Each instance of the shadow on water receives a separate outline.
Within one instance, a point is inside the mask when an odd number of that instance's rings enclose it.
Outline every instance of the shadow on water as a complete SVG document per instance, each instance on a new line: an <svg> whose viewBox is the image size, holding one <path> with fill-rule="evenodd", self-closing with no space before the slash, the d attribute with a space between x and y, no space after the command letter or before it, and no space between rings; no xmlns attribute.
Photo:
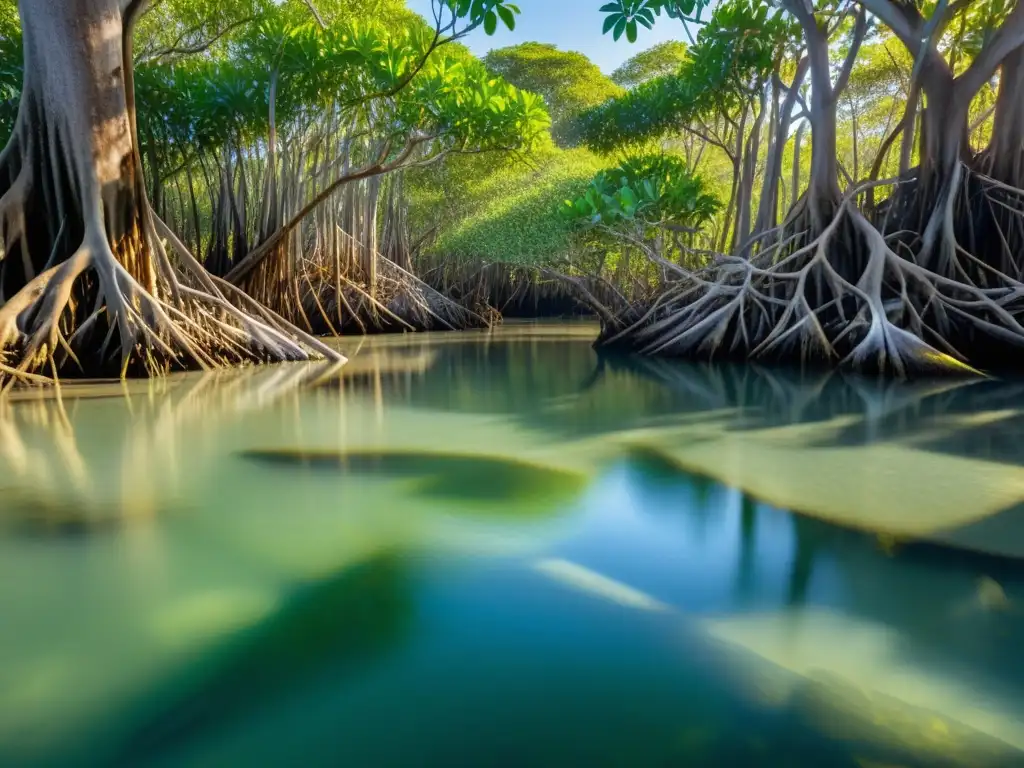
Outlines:
<svg viewBox="0 0 1024 768"><path fill-rule="evenodd" d="M587 483L585 476L562 469L546 467L508 457L491 457L440 452L383 450L371 451L323 451L250 450L239 453L241 458L271 466L292 468L313 468L344 476L395 478L411 480L410 493L424 497L474 504L480 510L490 505L517 505L517 516L522 516L523 511L539 504L549 509L577 497Z"/></svg>
<svg viewBox="0 0 1024 768"><path fill-rule="evenodd" d="M346 383L352 390L378 388L387 402L442 411L508 414L534 427L562 434L602 434L649 424L672 425L703 415L730 413L729 429L752 429L848 419L821 447L831 447L910 438L927 450L1022 465L1024 461L1018 438L1024 435L1024 381L994 380L880 381L828 371L806 372L731 364L696 364L683 361L595 353L579 331L538 333L527 326L512 325L490 336L462 334L409 336L391 340L380 348L412 357L430 354L430 364L417 371L401 371L381 376L366 369Z"/></svg>
<svg viewBox="0 0 1024 768"><path fill-rule="evenodd" d="M407 341L410 349L433 351L434 362L419 373L374 379L373 386L384 402L432 411L499 414L547 438L650 444L694 474L703 474L778 506L885 534L904 544L922 541L1024 558L1024 471L1024 386L1024 382L984 380L885 382L835 373L768 369L751 365L709 365L635 357L600 356L574 335L536 334L512 327L505 336L480 343L479 337L441 343L425 336ZM368 381L353 380L353 389L370 387Z"/></svg>
<svg viewBox="0 0 1024 768"><path fill-rule="evenodd" d="M897 542L925 553L941 544L981 553L1024 558L1024 452L1019 448L1024 438L1024 385L1017 382L975 381L903 383L872 381L835 373L804 376L754 367L693 365L660 360L618 359L607 360L604 365L686 394L689 403L666 418L666 433L675 425L700 423L702 412L710 429L681 431L676 438L660 441L660 449L688 470L737 486L771 503L890 536ZM718 444L706 446L703 456L695 455L704 439Z"/></svg>
<svg viewBox="0 0 1024 768"><path fill-rule="evenodd" d="M731 410L737 417L729 423L730 430L757 429L828 421L841 422L827 437L808 443L808 447L829 448L866 445L893 440L910 440L919 449L1024 466L1024 452L1018 447L1024 434L1024 381L1008 380L943 379L906 382L873 379L834 371L801 372L794 370L765 368L757 365L699 364L652 358L608 356L599 363L603 368L657 383L674 392L686 395L685 412Z"/></svg>
<svg viewBox="0 0 1024 768"><path fill-rule="evenodd" d="M265 708L302 695L302 690L318 687L326 678L338 683L398 649L413 629L414 603L408 568L399 554L386 554L354 566L320 582L298 587L276 612L261 623L228 639L222 647L206 651L201 661L180 672L127 708L127 719L135 725L109 764L130 766L152 761L156 756L165 761L172 760L176 748L196 743L213 733L228 729Z"/></svg>

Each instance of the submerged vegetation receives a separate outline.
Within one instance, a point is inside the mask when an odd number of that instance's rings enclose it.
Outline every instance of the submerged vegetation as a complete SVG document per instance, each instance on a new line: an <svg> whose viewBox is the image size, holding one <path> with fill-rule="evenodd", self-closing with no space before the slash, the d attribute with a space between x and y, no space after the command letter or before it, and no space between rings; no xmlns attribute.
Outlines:
<svg viewBox="0 0 1024 768"><path fill-rule="evenodd" d="M605 34L634 43L653 24L677 23L680 39L638 53L608 76L581 54L534 41L495 50L479 60L459 41L515 25L520 8L503 0L433 0L427 19L395 0L164 0L87 0L80 9L27 0L0 2L0 327L0 377L7 383L42 383L60 375L151 375L165 370L340 356L320 335L484 326L508 314L594 313L602 320L601 344L649 354L777 360L907 376L1013 365L1024 338L1024 121L1016 94L1024 65L1024 10L1003 0L901 4L887 0L823 0L817 2L729 0L711 7L702 0L614 0L602 6ZM47 56L54 45L75 55Z"/></svg>

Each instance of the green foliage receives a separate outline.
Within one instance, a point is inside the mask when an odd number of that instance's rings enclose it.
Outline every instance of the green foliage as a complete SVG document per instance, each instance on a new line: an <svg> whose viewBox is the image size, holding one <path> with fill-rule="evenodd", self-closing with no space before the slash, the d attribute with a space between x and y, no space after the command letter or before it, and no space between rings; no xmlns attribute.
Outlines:
<svg viewBox="0 0 1024 768"><path fill-rule="evenodd" d="M532 42L490 51L484 60L490 70L515 86L542 95L545 99L552 118L552 133L561 145L572 144L577 137L576 117L581 113L623 93L621 89L608 78L585 56L577 52L561 51L552 45Z"/></svg>
<svg viewBox="0 0 1024 768"><path fill-rule="evenodd" d="M551 149L543 153L532 153L529 164L519 161L506 161L484 174L476 163L469 163L460 172L459 163L450 163L445 176L430 185L433 190L443 190L446 201L419 199L420 207L445 204L455 207L431 250L440 256L470 261L501 262L534 265L552 265L572 253L571 225L557 214L558 204L567 197L579 194L603 165L599 157L583 149L564 151Z"/></svg>
<svg viewBox="0 0 1024 768"><path fill-rule="evenodd" d="M12 0L0 0L0 146L5 144L11 132L16 117L22 81L23 59L20 30L20 22L17 10Z"/></svg>
<svg viewBox="0 0 1024 768"><path fill-rule="evenodd" d="M396 31L409 25L415 16L406 6L404 0L313 0L314 6L327 25L348 24L361 20L371 20L373 24L385 26L389 31ZM291 24L300 25L311 20L311 12L304 0L283 0L280 11Z"/></svg>
<svg viewBox="0 0 1024 768"><path fill-rule="evenodd" d="M265 136L270 106L270 83L276 71L279 80L275 104L280 124L311 108L343 103L357 104L372 97L389 96L381 110L390 120L393 139L418 130L442 137L452 146L523 146L543 131L549 122L540 99L490 76L481 64L452 44L432 53L436 32L396 0L317 0L318 13L331 22L322 30L303 1L291 0L278 4L269 0L163 0L143 16L136 31L136 96L141 134L159 142L208 149ZM11 0L0 0L0 135L9 135L23 78L19 20ZM518 7L502 0L434 0L444 31L453 39L479 26L493 34L499 22L513 28ZM354 18L362 12L382 20L367 25Z"/></svg>
<svg viewBox="0 0 1024 768"><path fill-rule="evenodd" d="M667 16L685 22L699 22L703 10L709 6L709 0L614 0L601 7L601 12L606 14L603 33L611 32L616 42L624 33L631 44L636 41L638 33L638 25L651 29L655 22L655 17L660 15L664 11Z"/></svg>
<svg viewBox="0 0 1024 768"><path fill-rule="evenodd" d="M138 21L134 35L134 48L137 60L172 59L199 53L218 58L227 55L231 42L244 31L246 25L273 10L273 0L165 0L151 5Z"/></svg>
<svg viewBox="0 0 1024 768"><path fill-rule="evenodd" d="M596 151L609 152L626 147L649 143L651 139L676 133L697 110L693 95L693 89L685 74L653 79L631 90L627 94L588 111L580 119L580 129L583 142Z"/></svg>
<svg viewBox="0 0 1024 768"><path fill-rule="evenodd" d="M965 69L968 63L976 57L984 46L989 44L1011 11L1016 7L1016 3L1005 0L980 0L971 3L964 9L962 20L956 25L950 24L945 41L953 57L960 53L961 66L956 69ZM936 2L929 2L926 7L926 14L929 18L936 8Z"/></svg>
<svg viewBox="0 0 1024 768"><path fill-rule="evenodd" d="M0 0L0 35L8 36L16 32L20 27L20 21L16 3L12 0Z"/></svg>
<svg viewBox="0 0 1024 768"><path fill-rule="evenodd" d="M583 141L595 150L607 152L678 132L681 126L699 116L737 113L740 104L767 81L781 52L790 48L799 40L799 31L792 19L755 0L732 0L716 7L709 21L702 29L677 74L652 79L631 90L621 97L591 110L580 118Z"/></svg>
<svg viewBox="0 0 1024 768"><path fill-rule="evenodd" d="M225 60L197 58L165 65L146 65L136 68L136 89L142 135L172 139L180 145L209 149L264 137L268 130L271 82L277 77L275 108L278 126L318 110L326 115L333 106L356 108L374 98L376 124L388 126L388 136L399 145L417 130L435 137L448 148L522 147L532 142L550 123L540 98L491 76L483 65L457 46L446 46L430 53L435 33L420 21L394 32L380 26L357 23L330 25L326 30L311 21L294 27L286 15L268 14L235 43L236 54Z"/></svg>
<svg viewBox="0 0 1024 768"><path fill-rule="evenodd" d="M487 35L493 35L500 22L510 30L515 30L515 17L521 13L517 5L500 0L443 0L456 19L465 19L471 21L474 26L482 24Z"/></svg>
<svg viewBox="0 0 1024 768"><path fill-rule="evenodd" d="M649 154L627 158L616 168L599 172L582 195L562 203L559 212L562 218L576 228L587 228L601 225L612 227L624 224L654 224L669 223L695 229L713 217L721 207L720 201L707 191L704 181L699 177L692 175L683 160L673 155Z"/></svg>
<svg viewBox="0 0 1024 768"><path fill-rule="evenodd" d="M634 56L615 70L611 77L614 82L625 88L633 88L657 77L663 77L677 73L686 59L688 50L684 43L676 41L665 41Z"/></svg>

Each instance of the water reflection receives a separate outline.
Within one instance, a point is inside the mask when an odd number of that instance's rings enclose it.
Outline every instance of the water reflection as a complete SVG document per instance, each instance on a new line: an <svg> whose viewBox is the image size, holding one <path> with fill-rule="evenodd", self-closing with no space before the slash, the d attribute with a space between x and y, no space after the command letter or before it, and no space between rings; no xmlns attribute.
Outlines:
<svg viewBox="0 0 1024 768"><path fill-rule="evenodd" d="M0 409L0 599L6 630L0 633L0 764L139 765L159 754L166 764L285 764L299 756L306 765L481 765L500 755L518 765L759 764L774 758L792 765L1014 765L1024 744L1024 611L1024 468L1018 451L1022 388L1013 382L895 385L841 377L595 356L585 324L360 340L341 371L297 366L170 379L129 388L89 387L65 391L62 403L33 396Z"/></svg>
<svg viewBox="0 0 1024 768"><path fill-rule="evenodd" d="M640 449L656 452L685 469L743 489L762 500L835 522L878 532L895 542L931 541L1024 558L1024 454L1016 448L1024 434L1024 385L1014 381L885 382L829 372L808 374L750 366L704 365L639 358L598 358L570 327L562 336L524 326L510 326L483 343L464 336L438 342L432 337L388 341L388 349L408 343L417 350L433 349L435 363L399 387L384 387L382 397L392 404L433 411L498 414L548 439L569 440L588 463L612 460L616 453Z"/></svg>
<svg viewBox="0 0 1024 768"><path fill-rule="evenodd" d="M239 455L246 460L277 467L321 469L342 477L376 477L405 480L408 493L415 496L442 500L481 511L510 511L519 518L536 511L551 511L572 502L585 487L587 479L582 473L545 466L508 457L493 457L434 451L375 450L345 451L266 450L248 450Z"/></svg>
<svg viewBox="0 0 1024 768"><path fill-rule="evenodd" d="M27 391L0 402L0 484L6 502L0 525L27 535L78 535L151 519L179 501L183 486L194 480L194 472L216 454L218 431L306 387L338 376L341 368L334 364L285 366L237 371L214 371L201 374L121 384L89 384L66 389L64 397L43 397L40 391Z"/></svg>
<svg viewBox="0 0 1024 768"><path fill-rule="evenodd" d="M694 642L721 641L734 651L717 662L745 695L763 703L766 696L790 716L857 747L892 748L886 759L921 764L1002 765L1024 759L1006 745L1024 750L1024 667L1018 650L1024 639L1024 616L990 610L978 588L996 568L1002 589L1011 601L1024 593L1024 569L1008 561L977 556L952 561L923 557L913 547L889 554L869 535L778 510L743 497L730 504L718 493L704 505L687 474L679 472L673 485L661 471L653 484L646 482L647 465L633 462L599 491L608 505L591 527L558 553L575 567L595 571L586 578L565 579L566 566L557 580L602 599L627 604L616 595L638 593L651 604L669 604L678 612L680 627L695 636ZM644 552L644 560L610 554L606 547L611 540L620 552ZM711 519L698 529L690 525L693 518ZM623 508L636 510L636 518L615 513Z"/></svg>

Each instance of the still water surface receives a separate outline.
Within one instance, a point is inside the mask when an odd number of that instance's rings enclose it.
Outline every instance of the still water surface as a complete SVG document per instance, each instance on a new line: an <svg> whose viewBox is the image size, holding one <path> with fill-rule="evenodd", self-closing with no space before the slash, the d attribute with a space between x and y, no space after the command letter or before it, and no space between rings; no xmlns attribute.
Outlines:
<svg viewBox="0 0 1024 768"><path fill-rule="evenodd" d="M297 366L65 389L63 403L25 394L0 412L0 765L614 766L1024 766L1024 385L1011 382L900 385L745 368L597 359L588 324L507 325L493 332L385 337L344 343L352 361L338 373Z"/></svg>

